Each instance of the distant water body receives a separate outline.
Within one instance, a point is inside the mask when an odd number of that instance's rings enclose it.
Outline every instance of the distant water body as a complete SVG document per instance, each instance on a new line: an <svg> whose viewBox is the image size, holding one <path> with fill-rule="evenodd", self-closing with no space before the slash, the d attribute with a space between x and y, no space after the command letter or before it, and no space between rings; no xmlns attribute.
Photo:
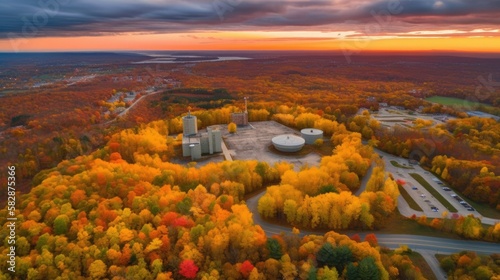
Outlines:
<svg viewBox="0 0 500 280"><path fill-rule="evenodd" d="M167 63L171 64L172 63L188 63L209 62L229 61L238 60L244 60L253 59L248 57L230 56L203 55L185 55L163 54L154 54L148 53L147 56L151 57L151 59L135 62L131 62L134 64L148 64Z"/></svg>

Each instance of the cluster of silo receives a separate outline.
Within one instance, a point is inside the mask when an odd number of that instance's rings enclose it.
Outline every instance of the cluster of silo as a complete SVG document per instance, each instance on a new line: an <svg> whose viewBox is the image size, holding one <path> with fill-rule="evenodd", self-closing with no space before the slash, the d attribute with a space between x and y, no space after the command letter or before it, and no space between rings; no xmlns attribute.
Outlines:
<svg viewBox="0 0 500 280"><path fill-rule="evenodd" d="M217 128L219 127L208 127L207 129L207 133L202 133L200 138L201 142L201 152L204 154L209 154L218 153L222 152L222 136L221 131Z"/></svg>
<svg viewBox="0 0 500 280"><path fill-rule="evenodd" d="M196 116L189 114L182 118L183 122L183 139L182 144L183 156L186 157L191 156L191 160L197 160L201 158L202 154L211 154L218 153L222 152L222 135L220 130L216 127L211 127L207 128L207 132L203 133L198 133L197 124L197 120Z"/></svg>

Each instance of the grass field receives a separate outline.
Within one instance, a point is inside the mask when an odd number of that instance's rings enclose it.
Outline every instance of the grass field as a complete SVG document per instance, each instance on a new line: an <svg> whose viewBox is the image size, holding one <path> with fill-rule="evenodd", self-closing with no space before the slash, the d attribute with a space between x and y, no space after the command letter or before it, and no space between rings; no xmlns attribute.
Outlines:
<svg viewBox="0 0 500 280"><path fill-rule="evenodd" d="M425 99L427 101L444 105L449 106L466 108L468 110L476 110L481 106L488 108L493 108L492 106L487 104L476 102L470 101L463 99L456 98L450 97L437 96L433 96Z"/></svg>
<svg viewBox="0 0 500 280"><path fill-rule="evenodd" d="M410 207L411 208L414 210L419 211L423 211L422 209L408 193L404 187L398 185L398 188L400 193L406 201Z"/></svg>
<svg viewBox="0 0 500 280"><path fill-rule="evenodd" d="M406 169L414 169L413 167L405 166L400 164L396 161L393 160L389 162L391 163L391 164L396 167Z"/></svg>
<svg viewBox="0 0 500 280"><path fill-rule="evenodd" d="M411 176L416 180L425 188L445 207L450 212L458 212L458 211L454 206L450 204L448 200L444 198L441 194L428 183L423 177L416 173L410 173L410 177Z"/></svg>

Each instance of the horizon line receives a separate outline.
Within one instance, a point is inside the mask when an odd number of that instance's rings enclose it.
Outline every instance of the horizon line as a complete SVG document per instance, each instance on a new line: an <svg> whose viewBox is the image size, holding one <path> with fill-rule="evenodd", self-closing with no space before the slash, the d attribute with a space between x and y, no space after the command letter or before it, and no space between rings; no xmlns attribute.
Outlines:
<svg viewBox="0 0 500 280"><path fill-rule="evenodd" d="M335 52L342 53L349 50L343 50L335 49L329 50L307 49L265 49L223 49L175 49L153 50L149 49L125 50L121 49L111 50L102 49L104 50L31 50L27 51L21 50L13 51L15 50L0 50L0 53L104 53L108 52L117 53L146 52L315 52L319 53L330 52ZM500 54L500 51L476 51L454 50L435 50L429 49L431 50L365 50L355 53L358 55L365 53L462 53L469 54L467 53L482 54Z"/></svg>

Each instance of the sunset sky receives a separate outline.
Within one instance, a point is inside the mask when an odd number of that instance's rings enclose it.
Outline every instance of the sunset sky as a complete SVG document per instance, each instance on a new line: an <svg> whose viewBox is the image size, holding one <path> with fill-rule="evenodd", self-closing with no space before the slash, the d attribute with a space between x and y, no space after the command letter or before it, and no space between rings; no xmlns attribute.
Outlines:
<svg viewBox="0 0 500 280"><path fill-rule="evenodd" d="M179 1L173 0L23 0L23 1L0 1L0 51L73 51L120 50L348 50L352 51L371 50L403 50L420 51L435 50L481 52L500 52L500 0L332 0L328 1L318 0L204 0Z"/></svg>

